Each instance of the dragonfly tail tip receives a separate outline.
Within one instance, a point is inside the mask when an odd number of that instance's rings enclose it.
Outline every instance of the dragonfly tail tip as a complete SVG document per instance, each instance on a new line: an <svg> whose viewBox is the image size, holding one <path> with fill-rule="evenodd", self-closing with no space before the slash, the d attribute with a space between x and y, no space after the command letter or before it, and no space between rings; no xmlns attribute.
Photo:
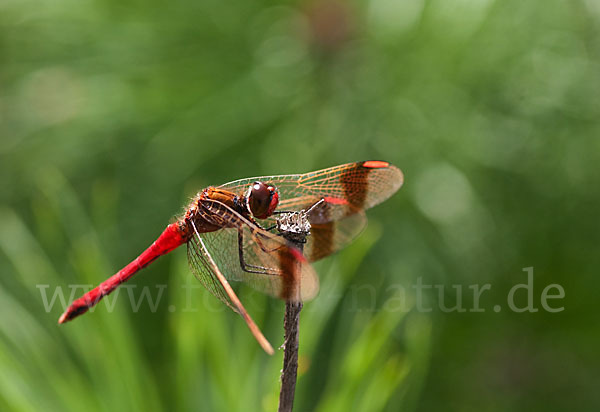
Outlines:
<svg viewBox="0 0 600 412"><path fill-rule="evenodd" d="M65 311L60 317L58 321L58 324L62 324L68 321L68 311Z"/></svg>

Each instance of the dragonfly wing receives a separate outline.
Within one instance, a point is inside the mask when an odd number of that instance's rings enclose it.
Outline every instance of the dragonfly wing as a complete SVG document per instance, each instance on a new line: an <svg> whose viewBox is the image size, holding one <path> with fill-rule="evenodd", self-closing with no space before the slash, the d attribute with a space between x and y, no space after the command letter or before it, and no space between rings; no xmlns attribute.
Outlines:
<svg viewBox="0 0 600 412"><path fill-rule="evenodd" d="M329 168L303 174L271 176L266 176L237 180L220 186L237 193L242 194L254 181L262 181L278 187L280 199L278 210L297 211L308 208L321 199L325 199L330 206L329 220L337 220L350 215L377 205L388 198L400 188L403 182L403 174L398 168L386 162L380 161L363 161L336 166Z"/></svg>
<svg viewBox="0 0 600 412"><path fill-rule="evenodd" d="M201 236L208 251L226 278L244 283L259 291L284 300L295 301L309 300L317 294L319 286L318 278L311 265L301 252L282 237L264 230L221 202L207 199L203 204L202 214L203 218L224 227L216 232L203 233Z"/></svg>
<svg viewBox="0 0 600 412"><path fill-rule="evenodd" d="M340 220L333 221L329 221L322 223L311 223L310 235L308 236L304 251L305 255L310 262L313 262L328 256L343 248L354 240L364 229L367 223L367 219L363 211L346 217Z"/></svg>
<svg viewBox="0 0 600 412"><path fill-rule="evenodd" d="M193 274L208 291L236 312L239 312L238 308L233 304L221 282L217 273L221 273L218 267L211 258L210 255L203 242L200 234L195 233L193 238L188 243L188 263Z"/></svg>
<svg viewBox="0 0 600 412"><path fill-rule="evenodd" d="M190 264L192 271L201 282L207 289L231 308L242 316L251 332L260 345L267 353L272 355L274 352L272 347L252 319L224 276L215 262L195 227L194 228L194 235L188 243L188 255Z"/></svg>

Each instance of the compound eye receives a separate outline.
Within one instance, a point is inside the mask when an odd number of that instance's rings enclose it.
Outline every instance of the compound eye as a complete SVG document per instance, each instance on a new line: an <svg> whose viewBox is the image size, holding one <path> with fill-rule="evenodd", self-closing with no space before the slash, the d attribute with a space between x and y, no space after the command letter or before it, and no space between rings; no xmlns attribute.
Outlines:
<svg viewBox="0 0 600 412"><path fill-rule="evenodd" d="M262 219L271 215L277 206L278 200L277 192L275 187L266 184L262 182L255 182L251 188L248 197L248 201L250 210L255 217Z"/></svg>

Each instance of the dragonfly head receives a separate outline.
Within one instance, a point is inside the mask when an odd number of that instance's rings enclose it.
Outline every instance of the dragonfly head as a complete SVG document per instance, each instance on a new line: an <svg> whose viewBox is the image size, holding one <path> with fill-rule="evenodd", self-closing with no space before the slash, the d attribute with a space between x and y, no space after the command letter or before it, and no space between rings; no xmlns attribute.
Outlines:
<svg viewBox="0 0 600 412"><path fill-rule="evenodd" d="M277 188L274 186L265 184L265 183L257 181L252 184L249 188L246 196L247 200L247 206L252 215L257 218L262 219L266 218L272 215L278 204L279 200L279 194Z"/></svg>

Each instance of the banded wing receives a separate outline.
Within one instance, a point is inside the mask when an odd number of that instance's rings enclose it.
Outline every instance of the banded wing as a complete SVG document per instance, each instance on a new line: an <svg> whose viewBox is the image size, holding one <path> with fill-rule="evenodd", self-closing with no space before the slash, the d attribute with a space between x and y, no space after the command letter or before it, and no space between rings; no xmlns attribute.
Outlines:
<svg viewBox="0 0 600 412"><path fill-rule="evenodd" d="M384 161L364 161L341 165L303 174L256 177L238 180L219 186L242 195L253 182L260 181L274 185L278 188L280 197L279 205L277 210L292 211L306 210L323 198L325 203L310 214L309 219L312 226L305 253L309 261L314 261L330 255L352 241L362 230L367 223L363 211L384 201L399 189L403 182L403 173L396 167ZM277 216L275 215L263 222L264 226L272 226Z"/></svg>
<svg viewBox="0 0 600 412"><path fill-rule="evenodd" d="M398 168L386 162L380 161L364 161L341 165L309 173L293 175L263 176L238 180L225 184L219 187L241 194L255 181L261 181L272 184L278 188L280 197L278 210L291 211L297 211L308 208L322 198L331 204L329 220L336 220L376 205L387 199L400 188L403 182L403 174Z"/></svg>
<svg viewBox="0 0 600 412"><path fill-rule="evenodd" d="M336 221L330 221L323 223L311 223L310 235L307 238L307 242L304 248L304 254L309 261L312 262L319 260L332 254L343 248L354 240L365 228L367 223L367 219L364 212L359 212ZM309 221L311 220L309 214Z"/></svg>
<svg viewBox="0 0 600 412"><path fill-rule="evenodd" d="M215 232L202 233L191 240L190 261L193 272L199 274L198 278L212 293L231 307L231 302L223 292L222 288L215 287L216 283L212 272L207 274L205 261L198 257L197 249L204 247L226 279L242 282L261 292L284 300L295 301L309 300L317 294L319 286L318 279L312 267L300 251L291 245L283 238L262 229L221 202L206 199L200 212L203 218L223 228ZM199 245L201 238L203 245Z"/></svg>

